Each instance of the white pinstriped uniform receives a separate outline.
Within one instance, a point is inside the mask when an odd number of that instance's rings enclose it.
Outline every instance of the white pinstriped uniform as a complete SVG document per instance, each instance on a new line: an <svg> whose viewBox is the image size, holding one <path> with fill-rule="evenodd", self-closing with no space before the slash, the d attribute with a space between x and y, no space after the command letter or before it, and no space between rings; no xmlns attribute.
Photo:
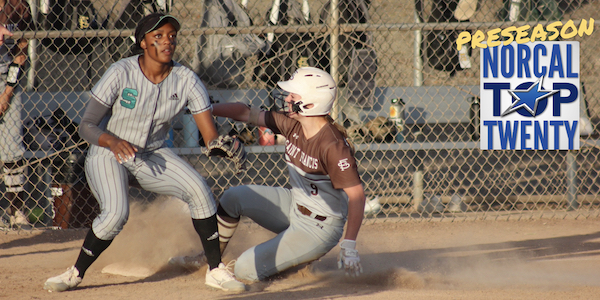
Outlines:
<svg viewBox="0 0 600 300"><path fill-rule="evenodd" d="M14 88L13 95L8 108L0 117L0 151L0 160L4 163L12 163L20 161L25 151L23 144L22 131L23 123L21 118L22 108L22 89L23 77L21 70L20 82ZM2 12L2 26L6 27L9 31L24 31L29 30L33 22L30 9L26 1L6 1L0 9ZM6 82L9 71L9 66L14 60L11 50L18 44L16 39L7 37L4 42L0 47L0 93L4 92L6 87ZM26 173L24 168L12 168L10 169L5 166L0 171L5 176L0 176L0 180L4 180L7 192L19 192L24 190L23 188L26 178Z"/></svg>
<svg viewBox="0 0 600 300"><path fill-rule="evenodd" d="M23 123L21 114L23 109L22 98L22 88L20 83L15 88L8 108L0 117L0 160L4 163L13 163L22 159L25 151L22 132ZM6 187L6 191L16 193L24 190L24 185L26 180L26 176L23 168L15 169L11 169L3 167L0 171L4 176L0 180L3 180ZM9 65L13 60L11 55L9 55L9 49L15 46L15 39L7 39L4 44L0 47L0 93L4 91L7 85L6 80Z"/></svg>
<svg viewBox="0 0 600 300"><path fill-rule="evenodd" d="M171 72L160 84L154 84L145 77L140 68L137 55L114 63L106 72L91 92L93 98L111 109L109 115L105 116L99 127L108 133L127 141L138 149L135 158L123 164L119 164L110 149L94 145L90 147L85 166L87 180L95 197L99 201L101 212L92 224L92 228L97 237L104 240L111 240L119 233L126 222L129 214L128 193L128 172L136 177L142 188L155 193L177 197L189 204L192 218L197 219L208 218L216 213L216 205L212 194L204 178L189 164L165 147L165 140L173 119L187 106L193 115L211 109L209 98L205 87L195 73L176 62Z"/></svg>

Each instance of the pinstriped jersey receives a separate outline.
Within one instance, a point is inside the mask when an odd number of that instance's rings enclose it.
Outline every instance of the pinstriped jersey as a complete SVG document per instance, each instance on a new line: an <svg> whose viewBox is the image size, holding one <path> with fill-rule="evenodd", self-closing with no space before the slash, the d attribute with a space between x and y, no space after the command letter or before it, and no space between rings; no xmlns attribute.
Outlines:
<svg viewBox="0 0 600 300"><path fill-rule="evenodd" d="M104 118L99 127L112 135L127 141L137 147L139 151L153 150L163 146L171 126L172 120L187 106L193 115L211 109L208 93L204 85L193 71L175 62L170 74L159 84L155 84L146 78L139 65L138 55L118 61L112 65L90 92L93 98L111 109L109 115Z"/></svg>
<svg viewBox="0 0 600 300"><path fill-rule="evenodd" d="M298 121L289 118L283 114L275 112L266 112L265 117L266 125L275 132L283 134L286 138L285 158L288 167L294 200L299 204L305 206L318 215L329 216L345 219L347 215L348 203L347 195L343 192L343 188L355 186L361 184L354 155L346 140L333 124L327 124L313 137L306 139L301 125Z"/></svg>

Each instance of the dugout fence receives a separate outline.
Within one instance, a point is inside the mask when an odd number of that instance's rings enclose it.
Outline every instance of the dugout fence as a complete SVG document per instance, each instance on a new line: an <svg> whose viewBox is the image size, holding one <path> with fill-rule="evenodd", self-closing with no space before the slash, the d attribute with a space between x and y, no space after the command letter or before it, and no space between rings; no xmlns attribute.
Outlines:
<svg viewBox="0 0 600 300"><path fill-rule="evenodd" d="M279 92L274 85L274 78L289 76L297 67L309 65L328 69L339 82L340 92L334 112L337 121L346 127L355 146L360 171L369 200L380 205L374 212L369 206L365 223L383 221L456 221L474 219L593 218L600 213L598 124L600 120L600 61L596 49L600 46L597 22L593 26L593 33L568 38L581 43L581 114L589 129L581 139L581 149L570 151L482 151L478 143L479 49L458 52L454 43L460 32L486 32L491 29L572 21L576 27L600 14L600 1L525 0L517 1L483 0L370 1L364 0L245 1L235 2L253 22L223 27L202 26L208 1L93 1L75 16L75 27L44 26L58 10L56 5L79 7L82 1L43 1L29 2L38 24L36 31L15 32L15 36L28 38L30 44L28 72L23 84L25 154L28 177L24 198L26 215L42 211L41 218L32 218L34 227L58 226L64 228L86 227L98 211L80 168L86 146L67 125L79 122L91 88L114 61L129 55L136 18L150 11L167 10L182 21L176 60L198 72L206 65L206 36L222 36L224 50L240 41L248 47L263 43L268 46L255 51L222 51L215 66L239 79L230 83L206 83L214 102L240 101L273 109ZM249 167L246 173L235 175L226 161L201 156L201 142L191 139L198 134L189 128L183 115L173 124L172 149L191 162L208 181L217 198L230 186L242 184L288 185L288 180L283 159L284 147L277 138L271 146L260 130L218 118L219 132L237 134L243 138L249 152ZM393 99L403 99L402 122L397 123L389 117ZM9 203L4 186L0 186L0 215L8 220ZM156 196L131 187L131 199L152 202Z"/></svg>

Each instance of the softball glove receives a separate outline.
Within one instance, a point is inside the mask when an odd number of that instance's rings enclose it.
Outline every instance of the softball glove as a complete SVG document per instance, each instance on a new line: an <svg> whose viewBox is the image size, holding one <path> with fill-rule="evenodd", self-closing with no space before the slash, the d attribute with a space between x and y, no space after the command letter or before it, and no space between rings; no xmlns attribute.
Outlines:
<svg viewBox="0 0 600 300"><path fill-rule="evenodd" d="M238 172L246 169L245 163L247 158L245 149L242 142L236 137L232 137L228 135L221 135L216 139L211 141L204 150L204 154L208 156L216 156L223 157L234 163L236 168Z"/></svg>

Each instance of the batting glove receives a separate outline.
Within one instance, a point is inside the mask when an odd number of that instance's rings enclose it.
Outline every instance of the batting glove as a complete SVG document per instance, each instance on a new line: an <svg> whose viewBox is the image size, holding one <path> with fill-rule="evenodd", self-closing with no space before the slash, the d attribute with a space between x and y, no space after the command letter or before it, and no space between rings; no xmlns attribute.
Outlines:
<svg viewBox="0 0 600 300"><path fill-rule="evenodd" d="M356 249L356 241L352 240L344 239L340 244L341 252L340 250L338 261L338 269L345 268L345 272L346 276L350 276L355 277L359 276L363 271L363 269L360 263L360 258Z"/></svg>

